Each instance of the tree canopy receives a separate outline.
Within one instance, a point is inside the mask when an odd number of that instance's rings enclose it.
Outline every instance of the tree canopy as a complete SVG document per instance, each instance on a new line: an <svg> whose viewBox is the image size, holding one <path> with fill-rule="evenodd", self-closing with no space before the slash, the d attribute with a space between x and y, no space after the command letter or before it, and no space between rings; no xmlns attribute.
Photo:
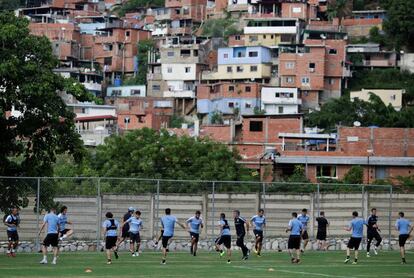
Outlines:
<svg viewBox="0 0 414 278"><path fill-rule="evenodd" d="M116 11L120 17L124 16L126 13L131 12L137 11L138 8L160 7L164 6L165 1L163 0L128 0L120 6L119 7Z"/></svg>
<svg viewBox="0 0 414 278"><path fill-rule="evenodd" d="M238 27L237 23L233 19L227 18L222 18L218 19L210 19L206 20L202 26L202 35L208 37L215 37L215 38L219 37L227 39L228 37L232 35L241 34L242 32Z"/></svg>
<svg viewBox="0 0 414 278"><path fill-rule="evenodd" d="M28 26L29 22L25 19L16 17L11 13L0 13L0 176L47 176L52 174L56 154L68 152L78 160L82 157L83 145L75 129L74 122L74 114L66 109L66 105L58 95L58 91L63 91L74 96L80 101L89 100L90 96L82 85L70 79L65 79L52 71L58 64L57 59L53 56L50 41L45 37L37 37L30 34ZM4 210L11 205L23 205L25 194L30 191L30 185L21 185L9 183L4 185L0 194L0 209Z"/></svg>

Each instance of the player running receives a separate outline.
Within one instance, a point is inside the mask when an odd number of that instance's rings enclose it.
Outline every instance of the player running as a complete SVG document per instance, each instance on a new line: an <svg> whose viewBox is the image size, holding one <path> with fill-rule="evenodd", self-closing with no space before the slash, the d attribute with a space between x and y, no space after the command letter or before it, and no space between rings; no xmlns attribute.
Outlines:
<svg viewBox="0 0 414 278"><path fill-rule="evenodd" d="M310 219L306 212L308 212L306 208L305 207L302 211L301 215L298 216L298 220L302 223L302 230L303 248L301 251L303 253L305 249L306 251L306 247L309 241L309 236L307 230L307 226Z"/></svg>
<svg viewBox="0 0 414 278"><path fill-rule="evenodd" d="M119 247L122 242L124 242L128 237L129 239L129 227L130 229L128 222L126 225L125 222L133 216L135 210L133 207L129 207L127 213L125 213L122 219L122 221L123 227L121 232L121 236L118 242L117 243L117 248ZM129 250L132 252L133 252L133 250Z"/></svg>
<svg viewBox="0 0 414 278"><path fill-rule="evenodd" d="M227 220L226 221L225 214L221 212L220 217L219 223L220 231L220 235L216 240L216 251L219 252L221 258L225 255L225 251L221 248L221 244L225 246L227 250L227 258L228 256L227 264L231 264L231 238L230 227Z"/></svg>
<svg viewBox="0 0 414 278"><path fill-rule="evenodd" d="M357 264L358 258L358 250L363 237L363 230L365 222L362 218L358 217L358 213L359 212L355 211L352 214L353 218L349 224L350 225L344 229L347 231L352 231L352 234L347 246L347 255L345 260L344 263L348 263L350 260L350 250L354 248L354 262L351 264Z"/></svg>
<svg viewBox="0 0 414 278"><path fill-rule="evenodd" d="M47 234L43 242L42 250L43 258L40 262L40 264L48 264L47 257L48 252L47 249L48 245L53 247L53 255L54 255L53 259L52 264L57 264L58 250L59 252L58 245L58 239L59 234L58 232L60 229L58 216L56 214L56 208L51 208L49 213L45 215L42 226L40 227L39 234L40 235L46 225L47 225Z"/></svg>
<svg viewBox="0 0 414 278"><path fill-rule="evenodd" d="M259 208L258 213L258 214L252 217L250 222L253 228L253 232L255 236L255 247L254 252L258 255L256 256L261 257L261 253L263 240L263 231L266 225L266 220L264 216L264 210Z"/></svg>
<svg viewBox="0 0 414 278"><path fill-rule="evenodd" d="M165 214L161 219L161 224L163 232L162 237L162 260L161 264L166 265L167 249L169 242L172 238L174 236L175 224L177 224L183 228L184 229L186 229L185 225L182 224L178 222L176 217L172 215L171 216L171 211L170 207L165 209Z"/></svg>
<svg viewBox="0 0 414 278"><path fill-rule="evenodd" d="M18 212L18 208L14 207L13 207L10 214L4 219L4 223L7 227L7 233L8 243L7 256L10 256L15 257L16 255L16 251L19 241L19 237L17 229L19 226L20 222L20 218Z"/></svg>
<svg viewBox="0 0 414 278"><path fill-rule="evenodd" d="M67 224L72 225L72 222L68 221L67 216L67 208L68 207L64 206L61 208L61 212L58 216L59 220L59 228L60 226L59 234L60 238L58 239L61 241L69 237L73 234L73 230L71 229L67 229L66 226Z"/></svg>
<svg viewBox="0 0 414 278"><path fill-rule="evenodd" d="M105 246L107 258L107 263L108 265L112 264L111 253L112 252L114 252L115 258L118 259L117 246L118 234L119 222L113 218L113 214L111 212L107 212L105 216L106 216L107 219L102 223L103 230L102 232L105 238Z"/></svg>
<svg viewBox="0 0 414 278"><path fill-rule="evenodd" d="M139 250L141 242L140 233L140 231L143 227L143 223L141 219L140 220L141 214L141 212L137 210L131 218L130 218L121 225L121 231L124 225L129 225L129 230L130 246L130 250L132 254L133 258L139 256ZM136 248L134 248L135 243L136 244Z"/></svg>
<svg viewBox="0 0 414 278"><path fill-rule="evenodd" d="M372 208L371 211L371 215L368 217L366 225L367 225L367 256L369 259L370 255L370 249L372 241L375 237L376 241L376 245L375 243L373 250L375 255L379 254L378 253L377 250L382 240L380 233L379 235L380 230L377 223L378 219L376 213L377 212L376 208Z"/></svg>
<svg viewBox="0 0 414 278"><path fill-rule="evenodd" d="M404 212L399 212L399 219L397 219L395 226L396 230L399 231L399 242L401 258L402 259L401 264L406 264L405 251L405 244L410 235L414 228L409 220L404 217Z"/></svg>
<svg viewBox="0 0 414 278"><path fill-rule="evenodd" d="M196 254L198 247L199 236L200 232L200 228L204 227L202 218L201 217L201 213L198 209L195 213L195 216L191 217L186 221L191 238L191 245L190 249L191 255L196 256Z"/></svg>
<svg viewBox="0 0 414 278"><path fill-rule="evenodd" d="M327 247L328 247L326 243L327 233L327 229L329 226L329 221L326 219L324 211L320 211L320 216L316 218L317 224L318 222L317 237L318 249L327 251Z"/></svg>
<svg viewBox="0 0 414 278"><path fill-rule="evenodd" d="M249 232L249 225L247 221L242 217L240 215L240 211L238 210L234 210L233 213L235 227L237 236L236 245L241 248L243 255L242 260L247 260L249 256L249 250L244 243L244 239L245 235Z"/></svg>
<svg viewBox="0 0 414 278"><path fill-rule="evenodd" d="M290 235L288 241L288 248L292 263L300 263L300 257L301 253L300 246L301 242L301 238L303 231L303 224L298 220L297 216L298 216L296 212L292 212L292 218L289 222L288 224L288 228L286 229L286 233L290 231ZM296 254L296 259L295 256L295 252Z"/></svg>

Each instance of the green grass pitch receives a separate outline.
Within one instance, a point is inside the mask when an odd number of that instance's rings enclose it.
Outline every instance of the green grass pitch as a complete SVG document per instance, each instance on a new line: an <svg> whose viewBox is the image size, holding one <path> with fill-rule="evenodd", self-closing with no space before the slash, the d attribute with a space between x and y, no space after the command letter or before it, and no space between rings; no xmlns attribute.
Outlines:
<svg viewBox="0 0 414 278"><path fill-rule="evenodd" d="M228 265L225 258L220 258L216 252L200 252L197 257L193 257L188 253L170 252L166 265L160 265L160 253L152 252L145 252L139 257L132 257L129 253L123 252L118 260L113 259L113 265L106 265L106 259L104 253L64 253L60 255L57 265L40 265L39 261L43 258L40 254L20 254L15 258L9 258L4 255L0 256L0 277L194 277L198 278L229 277L305 277L309 278L318 277L346 278L359 277L414 277L414 254L409 253L407 257L408 264L400 265L399 252L380 252L378 256L365 257L365 251L361 254L358 265L343 264L345 256L344 252L330 252L306 252L300 265L291 264L287 253L265 252L260 259L254 255L247 261L240 261L240 252L234 252L232 263ZM92 269L92 273L85 273L86 268ZM49 254L49 264L51 259ZM274 271L269 271L270 267Z"/></svg>

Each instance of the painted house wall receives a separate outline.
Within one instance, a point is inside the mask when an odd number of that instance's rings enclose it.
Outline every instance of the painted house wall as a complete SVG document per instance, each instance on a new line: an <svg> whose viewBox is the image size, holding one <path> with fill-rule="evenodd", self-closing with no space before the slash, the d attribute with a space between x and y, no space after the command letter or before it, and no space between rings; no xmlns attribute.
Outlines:
<svg viewBox="0 0 414 278"><path fill-rule="evenodd" d="M269 48L264 47L260 46L254 47L237 47L223 48L219 48L218 53L218 65L229 65L252 64L271 63L271 53ZM257 57L249 57L249 53L253 52L257 52ZM240 55L243 57L238 57Z"/></svg>

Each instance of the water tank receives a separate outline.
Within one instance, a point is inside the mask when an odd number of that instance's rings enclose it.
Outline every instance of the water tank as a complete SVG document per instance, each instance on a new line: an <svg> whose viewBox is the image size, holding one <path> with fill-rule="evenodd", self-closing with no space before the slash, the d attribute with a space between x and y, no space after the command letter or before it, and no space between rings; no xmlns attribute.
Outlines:
<svg viewBox="0 0 414 278"><path fill-rule="evenodd" d="M122 79L120 78L115 78L114 82L114 86L117 87L122 86Z"/></svg>

